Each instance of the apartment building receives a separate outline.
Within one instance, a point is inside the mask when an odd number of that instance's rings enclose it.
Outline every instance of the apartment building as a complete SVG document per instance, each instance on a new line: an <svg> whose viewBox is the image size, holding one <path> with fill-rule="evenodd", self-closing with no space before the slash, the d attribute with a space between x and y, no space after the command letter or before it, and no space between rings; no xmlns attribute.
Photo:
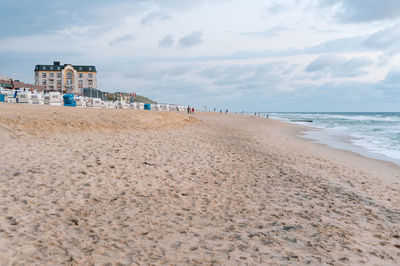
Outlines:
<svg viewBox="0 0 400 266"><path fill-rule="evenodd" d="M97 72L95 66L73 65L67 64L61 65L59 61L55 61L52 65L36 65L35 70L35 84L43 86L45 90L56 91L61 91L65 93L73 93L78 95L82 94L84 88L97 88Z"/></svg>

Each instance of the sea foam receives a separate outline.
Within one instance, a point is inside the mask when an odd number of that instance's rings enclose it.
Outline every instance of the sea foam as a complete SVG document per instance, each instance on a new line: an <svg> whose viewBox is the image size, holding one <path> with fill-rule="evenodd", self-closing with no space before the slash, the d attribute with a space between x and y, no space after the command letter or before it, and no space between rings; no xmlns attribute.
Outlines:
<svg viewBox="0 0 400 266"><path fill-rule="evenodd" d="M332 133L343 134L351 137L350 142L354 145L362 148L371 153L379 154L387 157L396 163L400 161L400 113L271 113L269 117L280 119L286 121L313 127L324 129ZM312 123L295 122L293 121L312 120Z"/></svg>

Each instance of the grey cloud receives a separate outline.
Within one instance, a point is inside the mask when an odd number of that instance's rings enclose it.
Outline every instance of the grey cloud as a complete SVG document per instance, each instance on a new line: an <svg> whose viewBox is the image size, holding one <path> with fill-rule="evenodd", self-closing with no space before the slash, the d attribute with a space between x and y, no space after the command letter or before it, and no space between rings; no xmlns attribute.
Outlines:
<svg viewBox="0 0 400 266"><path fill-rule="evenodd" d="M287 28L280 26L276 26L278 27L274 27L261 32L244 32L239 34L239 35L247 37L254 37L258 38L267 37L274 37L283 32L288 30Z"/></svg>
<svg viewBox="0 0 400 266"><path fill-rule="evenodd" d="M183 10L190 9L205 3L209 4L213 4L215 3L228 1L230 0L183 0L185 1L179 0L139 0L139 2L144 3L152 3L157 5L162 8L174 9L179 10Z"/></svg>
<svg viewBox="0 0 400 266"><path fill-rule="evenodd" d="M400 80L400 69L399 67L395 67L390 70L386 76L385 79L380 82L376 85L376 88L385 95L390 97L396 95L397 97L400 96L400 86L399 88Z"/></svg>
<svg viewBox="0 0 400 266"><path fill-rule="evenodd" d="M203 43L203 38L202 40L203 32L201 31L195 31L190 34L183 37L179 40L179 43L180 47L185 48L187 48L198 45L202 43Z"/></svg>
<svg viewBox="0 0 400 266"><path fill-rule="evenodd" d="M185 65L181 66L177 66L172 68L168 70L168 73L170 77L175 77L185 75L191 72L196 69L195 67L188 65Z"/></svg>
<svg viewBox="0 0 400 266"><path fill-rule="evenodd" d="M336 19L342 22L348 23L357 22L366 22L387 20L391 20L400 18L400 1L396 0L330 0L319 0L320 6L325 7L331 8L333 7L339 9L335 15Z"/></svg>
<svg viewBox="0 0 400 266"><path fill-rule="evenodd" d="M114 22L123 18L127 15L135 15L146 10L142 3L134 2L128 2L119 0L112 2L104 0L99 0L94 3L93 1L85 1L71 0L66 5L64 1L41 0L39 5L37 2L28 0L10 1L0 1L0 9L2 12L2 27L0 27L0 36L6 37L11 36L29 35L50 33L56 31L75 26L94 26L98 28L110 27Z"/></svg>
<svg viewBox="0 0 400 266"><path fill-rule="evenodd" d="M111 2L106 0L86 1L70 0L67 5L65 1L43 0L39 3L29 0L20 0L18 1L4 0L0 2L1 17L2 16L0 31L0 36L4 37L25 35L50 33L74 26L93 26L99 28L110 28L117 22L122 20L127 16L141 16L150 9L149 7L156 6L162 11L186 10L191 9L206 2L212 4L216 2L222 2L227 0L140 0L133 1L121 0L116 0ZM158 19L167 19L168 14L150 13L143 19L143 23L146 24Z"/></svg>
<svg viewBox="0 0 400 266"><path fill-rule="evenodd" d="M386 28L373 34L364 41L364 45L369 48L376 49L393 50L398 51L400 48L400 22L399 24L395 24L394 26Z"/></svg>
<svg viewBox="0 0 400 266"><path fill-rule="evenodd" d="M324 75L334 77L354 77L362 75L366 73L366 71L362 69L374 63L368 58L361 57L353 58L348 60L344 57L336 55L322 55L310 63L306 68L306 72L318 72Z"/></svg>
<svg viewBox="0 0 400 266"><path fill-rule="evenodd" d="M193 71L195 67L188 65L177 66L171 67L155 67L149 64L145 64L128 68L131 69L122 73L125 78L132 79L139 79L149 81L169 80L186 75Z"/></svg>
<svg viewBox="0 0 400 266"><path fill-rule="evenodd" d="M169 66L150 63L135 65L131 66L121 79L128 84L135 84L135 90L160 102L206 105L210 107L216 106L229 107L230 103L237 108L255 108L259 110L292 111L375 111L396 110L400 100L389 101L385 100L396 92L396 84L400 83L400 71L393 70L381 84L377 84L365 82L329 82L319 85L309 81L309 74L299 78L299 66L285 63L284 61L275 61L267 64L219 64L212 67L205 67L211 63L187 63ZM356 62L360 65L363 60L349 60L345 61ZM342 62L343 60L334 59L333 61ZM141 82L132 82L133 78Z"/></svg>
<svg viewBox="0 0 400 266"><path fill-rule="evenodd" d="M319 45L305 49L304 52L307 53L341 53L354 52L377 51L381 51L391 55L396 53L400 51L400 22L390 27L385 28L370 35L353 36L355 37L337 39L325 42Z"/></svg>
<svg viewBox="0 0 400 266"><path fill-rule="evenodd" d="M39 51L34 53L22 51L14 52L8 52L0 51L0 62L2 62L0 65L0 72L4 75L12 77L14 73L18 76L15 76L25 82L33 83L34 81L33 69L36 64L50 64L54 61L69 62L77 62L77 64L86 64L82 61L78 61L75 59L82 60L85 55L80 52L72 50L65 51L53 50L47 51Z"/></svg>
<svg viewBox="0 0 400 266"><path fill-rule="evenodd" d="M127 34L122 36L121 37L114 40L109 43L110 46L113 46L128 42L133 41L135 39L133 35L131 34Z"/></svg>
<svg viewBox="0 0 400 266"><path fill-rule="evenodd" d="M353 37L336 39L328 41L318 45L304 49L304 53L337 53L356 52L365 51L369 49L364 45L365 40L369 37L367 36L355 36Z"/></svg>
<svg viewBox="0 0 400 266"><path fill-rule="evenodd" d="M304 101L314 110L323 110L340 112L347 111L374 111L374 107L382 110L382 106L377 107L377 93L374 87L374 83L367 82L349 81L342 82L330 81L317 86L310 84L312 90L308 91L303 91L304 97ZM295 98L298 99L303 96L299 96Z"/></svg>
<svg viewBox="0 0 400 266"><path fill-rule="evenodd" d="M154 67L153 64L139 65L135 67L129 67L130 70L123 73L123 78L128 79L135 79L143 81L144 86L151 87L152 91L158 90L163 86L162 94L175 95L183 93L187 94L186 98L201 96L217 96L226 94L239 96L245 94L249 96L255 97L275 94L280 88L290 86L284 83L293 71L294 65L288 65L279 61L265 64L230 65L226 66L222 65L211 67L200 66L197 64L182 64L172 67ZM196 87L201 87L201 90L191 91ZM190 84L189 80L197 81Z"/></svg>
<svg viewBox="0 0 400 266"><path fill-rule="evenodd" d="M209 80L220 89L225 88L229 88L232 92L241 93L249 93L253 95L263 95L276 93L281 88L287 88L288 85L284 83L289 79L290 75L288 74L293 72L295 66L286 64L279 61L265 64L234 65L230 66L218 66L211 68L207 68L197 71L198 76Z"/></svg>
<svg viewBox="0 0 400 266"><path fill-rule="evenodd" d="M175 41L172 35L168 34L169 35L166 35L163 39L159 41L159 47L161 47L166 48L171 47L173 46Z"/></svg>
<svg viewBox="0 0 400 266"><path fill-rule="evenodd" d="M285 10L286 9L285 5L284 5L280 3L275 3L273 4L267 8L268 13L275 14L279 13Z"/></svg>
<svg viewBox="0 0 400 266"><path fill-rule="evenodd" d="M142 25L151 25L156 21L163 21L168 20L172 18L171 16L165 13L159 12L152 12L145 16L141 21Z"/></svg>

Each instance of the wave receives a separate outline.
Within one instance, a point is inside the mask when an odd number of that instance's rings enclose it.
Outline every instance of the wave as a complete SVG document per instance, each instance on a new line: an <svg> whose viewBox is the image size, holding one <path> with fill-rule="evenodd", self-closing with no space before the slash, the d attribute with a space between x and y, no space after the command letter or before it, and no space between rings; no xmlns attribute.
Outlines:
<svg viewBox="0 0 400 266"><path fill-rule="evenodd" d="M348 135L354 138L352 143L357 146L367 150L370 152L384 155L393 159L400 160L400 113L272 113L269 117L280 119L289 122L325 129L334 132ZM292 122L295 120L313 120L313 123Z"/></svg>

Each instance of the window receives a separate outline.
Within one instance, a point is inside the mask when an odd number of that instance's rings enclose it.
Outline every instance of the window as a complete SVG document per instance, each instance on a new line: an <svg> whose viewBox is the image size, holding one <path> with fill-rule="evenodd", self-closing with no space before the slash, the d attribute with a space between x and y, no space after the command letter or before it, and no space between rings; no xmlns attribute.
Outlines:
<svg viewBox="0 0 400 266"><path fill-rule="evenodd" d="M61 78L61 73L57 73L57 78Z"/></svg>
<svg viewBox="0 0 400 266"><path fill-rule="evenodd" d="M92 71L92 67L89 67L89 71Z"/></svg>
<svg viewBox="0 0 400 266"><path fill-rule="evenodd" d="M46 78L46 73L42 73L42 78Z"/></svg>
<svg viewBox="0 0 400 266"><path fill-rule="evenodd" d="M43 85L46 85L46 81L45 78L42 82Z"/></svg>
<svg viewBox="0 0 400 266"><path fill-rule="evenodd" d="M88 81L90 86L92 85L92 80L90 80Z"/></svg>
<svg viewBox="0 0 400 266"><path fill-rule="evenodd" d="M59 67L57 67L57 70L61 70L61 68Z"/></svg>
<svg viewBox="0 0 400 266"><path fill-rule="evenodd" d="M83 80L79 80L79 88L83 88Z"/></svg>
<svg viewBox="0 0 400 266"><path fill-rule="evenodd" d="M61 85L61 80L57 80L57 84L60 85Z"/></svg>
<svg viewBox="0 0 400 266"><path fill-rule="evenodd" d="M43 66L43 70L46 70L46 66Z"/></svg>
<svg viewBox="0 0 400 266"><path fill-rule="evenodd" d="M53 70L53 68L54 67L50 66L50 70Z"/></svg>
<svg viewBox="0 0 400 266"><path fill-rule="evenodd" d="M91 74L89 74L89 78L91 79L93 75Z"/></svg>
<svg viewBox="0 0 400 266"><path fill-rule="evenodd" d="M79 71L82 71L82 67L79 67Z"/></svg>
<svg viewBox="0 0 400 266"><path fill-rule="evenodd" d="M68 85L72 85L73 81L73 75L72 71L68 71L66 74L66 84Z"/></svg>
<svg viewBox="0 0 400 266"><path fill-rule="evenodd" d="M50 78L54 78L54 73L50 73L49 77L50 75Z"/></svg>
<svg viewBox="0 0 400 266"><path fill-rule="evenodd" d="M39 74L37 73L35 73L35 78L38 78L39 76Z"/></svg>
<svg viewBox="0 0 400 266"><path fill-rule="evenodd" d="M79 76L79 78L83 78L83 74L80 73Z"/></svg>

